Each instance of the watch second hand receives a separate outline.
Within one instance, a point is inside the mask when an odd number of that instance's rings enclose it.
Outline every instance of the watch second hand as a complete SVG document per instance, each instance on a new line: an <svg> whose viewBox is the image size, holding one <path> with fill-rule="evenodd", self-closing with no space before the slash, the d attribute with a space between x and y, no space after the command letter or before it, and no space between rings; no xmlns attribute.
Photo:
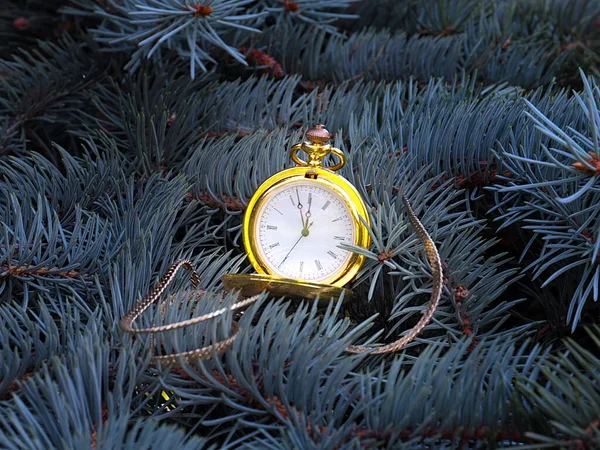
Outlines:
<svg viewBox="0 0 600 450"><path fill-rule="evenodd" d="M308 230L313 223L314 222L309 223L306 228L303 228L301 236L298 239L283 259L278 265L278 269L287 259L291 253L298 244L302 239L303 237L308 236L309 233Z"/></svg>
<svg viewBox="0 0 600 450"><path fill-rule="evenodd" d="M279 264L278 267L282 267L281 266L287 259L293 250L304 236L305 235L301 235L296 242L289 251L283 259Z"/></svg>

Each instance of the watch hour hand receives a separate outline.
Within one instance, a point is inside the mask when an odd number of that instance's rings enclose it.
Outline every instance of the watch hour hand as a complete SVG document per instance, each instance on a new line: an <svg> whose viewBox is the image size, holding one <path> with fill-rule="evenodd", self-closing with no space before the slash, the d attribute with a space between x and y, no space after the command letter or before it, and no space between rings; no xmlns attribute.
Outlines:
<svg viewBox="0 0 600 450"><path fill-rule="evenodd" d="M308 195L308 209L305 215L306 218L305 223L305 227L308 228L308 221L311 215L312 196L310 192Z"/></svg>

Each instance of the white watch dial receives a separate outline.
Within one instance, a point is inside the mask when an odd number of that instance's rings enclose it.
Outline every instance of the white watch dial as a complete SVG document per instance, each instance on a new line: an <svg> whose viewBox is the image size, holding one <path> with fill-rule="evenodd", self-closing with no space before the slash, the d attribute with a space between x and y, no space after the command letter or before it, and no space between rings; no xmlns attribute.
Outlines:
<svg viewBox="0 0 600 450"><path fill-rule="evenodd" d="M300 279L317 283L339 275L344 269L352 254L338 247L341 243L354 244L356 232L354 221L349 209L338 193L323 184L307 181L288 184L275 189L266 196L257 213L255 232L255 238L264 262L272 273L282 277Z"/></svg>

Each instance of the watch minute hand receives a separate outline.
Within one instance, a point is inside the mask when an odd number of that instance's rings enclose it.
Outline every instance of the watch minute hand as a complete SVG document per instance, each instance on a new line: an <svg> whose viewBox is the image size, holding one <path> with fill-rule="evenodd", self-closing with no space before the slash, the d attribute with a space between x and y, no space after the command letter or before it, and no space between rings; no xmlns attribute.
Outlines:
<svg viewBox="0 0 600 450"><path fill-rule="evenodd" d="M305 226L305 221L304 216L302 212L303 206L300 200L298 189L296 188L297 199L298 199L297 207L299 210L301 217L302 227L304 230Z"/></svg>

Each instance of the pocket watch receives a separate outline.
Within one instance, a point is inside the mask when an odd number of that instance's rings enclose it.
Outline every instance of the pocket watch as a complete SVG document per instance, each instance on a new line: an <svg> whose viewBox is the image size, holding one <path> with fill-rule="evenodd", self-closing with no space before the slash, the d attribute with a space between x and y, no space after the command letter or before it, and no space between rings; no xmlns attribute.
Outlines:
<svg viewBox="0 0 600 450"><path fill-rule="evenodd" d="M283 170L267 179L256 191L250 200L243 221L243 241L247 255L257 274L227 274L222 277L225 290L237 290L246 299L203 315L171 324L141 328L134 327L134 322L151 305L158 302L180 268L185 268L191 272L190 281L195 290L200 280L190 261L180 260L170 267L159 282L121 319L120 326L123 331L134 334L153 334L186 327L213 319L228 312L238 311L259 300L261 292L268 291L271 296L276 295L299 298L348 299L352 298L352 291L343 287L356 276L365 259L363 255L345 250L340 244L351 244L367 249L370 244L368 208L360 194L350 182L334 172L346 164L343 152L329 144L330 134L321 124L306 132L306 141L291 148L290 156L298 166ZM443 283L443 270L437 247L414 212L406 196L401 193L409 220L423 245L431 268L433 281L430 304L414 327L395 341L379 347L368 345L349 345L345 351L349 353L362 353L370 350L374 354L393 353L404 347L420 333L433 317L441 298ZM224 340L189 351L153 356L151 362L171 365L198 360L209 359L230 349L239 331L238 323L233 319L230 336ZM323 159L329 155L337 156L338 162L331 166L323 166ZM297 155L303 151L308 157L306 161ZM168 401L170 396L163 392L163 397Z"/></svg>
<svg viewBox="0 0 600 450"><path fill-rule="evenodd" d="M366 249L371 244L367 227L369 220L367 206L356 188L348 180L334 172L345 165L345 157L342 151L328 143L332 135L321 125L317 125L306 132L306 141L290 148L290 156L297 166L283 170L270 177L260 185L249 201L243 220L243 243L249 260L257 273L253 275L244 274L226 275L223 279L226 289L242 289L242 295L252 295L266 289L271 293L298 297L337 296L344 291L346 300L351 292L342 288L356 276L365 259L362 255L343 249L340 244L352 244ZM333 155L338 160L333 166L323 166L326 155ZM306 160L301 159L299 152L304 152L307 156Z"/></svg>

